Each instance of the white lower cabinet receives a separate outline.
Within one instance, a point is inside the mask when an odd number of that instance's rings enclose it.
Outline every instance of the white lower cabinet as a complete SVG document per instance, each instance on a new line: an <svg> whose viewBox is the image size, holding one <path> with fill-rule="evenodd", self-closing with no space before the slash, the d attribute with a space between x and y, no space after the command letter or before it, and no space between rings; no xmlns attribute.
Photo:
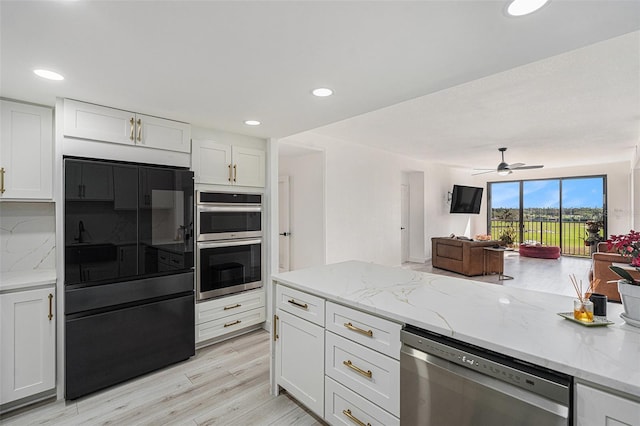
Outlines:
<svg viewBox="0 0 640 426"><path fill-rule="evenodd" d="M394 415L399 417L400 405L400 370L399 361L372 350L364 346L336 335L330 332L326 332L325 365L325 374Z"/></svg>
<svg viewBox="0 0 640 426"><path fill-rule="evenodd" d="M0 294L0 377L0 405L11 402L53 389L55 385L55 290L53 286L48 288L20 291L12 293Z"/></svg>
<svg viewBox="0 0 640 426"><path fill-rule="evenodd" d="M636 426L640 425L640 401L615 395L605 391L597 389L582 383L576 383L575 388L575 393L576 417L575 424L578 426Z"/></svg>
<svg viewBox="0 0 640 426"><path fill-rule="evenodd" d="M399 418L395 417L371 402L330 378L328 376L325 381L325 418L331 425L346 425L350 426L363 424L373 426L377 425L396 426L400 425Z"/></svg>
<svg viewBox="0 0 640 426"><path fill-rule="evenodd" d="M265 321L265 294L263 289L252 290L233 295L202 302L196 304L196 318L195 335L197 344L238 331L251 326L259 324Z"/></svg>
<svg viewBox="0 0 640 426"><path fill-rule="evenodd" d="M278 309L274 318L276 322L275 326L276 340L276 380L278 385L284 388L295 398L320 417L324 417L324 328L282 310Z"/></svg>

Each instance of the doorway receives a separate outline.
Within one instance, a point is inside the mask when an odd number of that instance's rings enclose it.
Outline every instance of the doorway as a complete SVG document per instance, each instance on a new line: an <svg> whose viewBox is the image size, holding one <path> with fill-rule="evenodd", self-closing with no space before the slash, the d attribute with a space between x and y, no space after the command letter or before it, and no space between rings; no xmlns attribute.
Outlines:
<svg viewBox="0 0 640 426"><path fill-rule="evenodd" d="M325 264L325 200L324 196L325 176L325 155L324 151L307 147L294 142L286 142L280 141L278 151L279 199L278 203L279 213L279 270L295 270Z"/></svg>
<svg viewBox="0 0 640 426"><path fill-rule="evenodd" d="M402 172L400 190L400 224L399 228L400 234L399 238L401 263L412 262L423 263L426 257L425 236L424 182L424 172L420 171L408 171Z"/></svg>

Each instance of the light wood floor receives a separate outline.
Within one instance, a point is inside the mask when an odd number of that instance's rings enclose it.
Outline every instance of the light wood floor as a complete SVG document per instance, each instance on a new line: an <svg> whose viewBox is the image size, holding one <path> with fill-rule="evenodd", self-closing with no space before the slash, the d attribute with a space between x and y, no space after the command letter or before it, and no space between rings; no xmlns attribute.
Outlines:
<svg viewBox="0 0 640 426"><path fill-rule="evenodd" d="M321 421L304 409L285 393L277 397L269 395L269 337L267 332L261 330L198 350L194 358L165 369L71 402L60 401L6 416L0 420L0 424L13 425L193 425L324 425ZM494 275L468 278L511 287L524 288L572 296L574 291L569 280L570 273L587 283L590 259L563 257L557 260L538 259L521 257L516 252L507 252L505 258L505 274L513 276L513 280L501 281ZM464 278L465 276L434 268L428 263L408 263L402 266L412 269Z"/></svg>
<svg viewBox="0 0 640 426"><path fill-rule="evenodd" d="M49 403L17 414L10 414L0 419L2 425L219 425L292 425L307 426L324 424L299 405L284 392L277 397L269 395L269 334L262 329L197 351L195 356L189 360L74 401Z"/></svg>

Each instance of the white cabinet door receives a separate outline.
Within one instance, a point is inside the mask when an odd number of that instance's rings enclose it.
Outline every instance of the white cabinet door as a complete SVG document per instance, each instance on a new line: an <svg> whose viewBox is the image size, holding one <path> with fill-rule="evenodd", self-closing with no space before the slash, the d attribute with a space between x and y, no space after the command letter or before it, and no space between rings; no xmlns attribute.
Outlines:
<svg viewBox="0 0 640 426"><path fill-rule="evenodd" d="M136 114L136 136L135 134L136 143L144 146L161 149L189 153L191 152L190 129L190 125L188 124L160 118L140 114Z"/></svg>
<svg viewBox="0 0 640 426"><path fill-rule="evenodd" d="M266 156L265 151L206 140L194 140L192 162L196 183L224 185L235 185L255 187L265 187L265 164Z"/></svg>
<svg viewBox="0 0 640 426"><path fill-rule="evenodd" d="M275 321L277 321L276 328L277 339L276 344L276 383L284 388L299 401L319 416L324 418L324 329L316 325L281 310L277 310Z"/></svg>
<svg viewBox="0 0 640 426"><path fill-rule="evenodd" d="M575 387L576 421L576 426L635 426L640 425L640 402L625 398L597 389L591 387L581 383L577 383Z"/></svg>
<svg viewBox="0 0 640 426"><path fill-rule="evenodd" d="M52 110L48 108L7 101L1 101L0 165L0 199L35 199L52 200L53 165L53 143Z"/></svg>
<svg viewBox="0 0 640 426"><path fill-rule="evenodd" d="M78 138L133 145L136 137L135 130L135 114L132 112L91 104L65 99L64 102L64 127L63 131L65 136Z"/></svg>
<svg viewBox="0 0 640 426"><path fill-rule="evenodd" d="M265 161L266 157L264 151L255 149L233 146L232 148L233 170L233 183L236 185L256 187L265 187Z"/></svg>
<svg viewBox="0 0 640 426"><path fill-rule="evenodd" d="M24 291L0 295L1 320L0 327L0 370L2 378L0 388L0 405L45 391L53 389L55 385L55 317L53 316L55 307L54 287Z"/></svg>
<svg viewBox="0 0 640 426"><path fill-rule="evenodd" d="M193 140L192 164L196 183L228 185L232 184L232 177L231 164L232 162L230 145L207 140Z"/></svg>

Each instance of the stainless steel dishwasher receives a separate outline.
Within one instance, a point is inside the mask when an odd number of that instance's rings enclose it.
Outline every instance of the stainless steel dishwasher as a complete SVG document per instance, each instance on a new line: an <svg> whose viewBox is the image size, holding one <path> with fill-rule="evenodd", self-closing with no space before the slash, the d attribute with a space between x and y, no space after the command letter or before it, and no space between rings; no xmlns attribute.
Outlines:
<svg viewBox="0 0 640 426"><path fill-rule="evenodd" d="M414 327L406 326L401 335L402 344L401 359L401 404L400 417L402 425L439 426L536 426L571 425L572 377Z"/></svg>

